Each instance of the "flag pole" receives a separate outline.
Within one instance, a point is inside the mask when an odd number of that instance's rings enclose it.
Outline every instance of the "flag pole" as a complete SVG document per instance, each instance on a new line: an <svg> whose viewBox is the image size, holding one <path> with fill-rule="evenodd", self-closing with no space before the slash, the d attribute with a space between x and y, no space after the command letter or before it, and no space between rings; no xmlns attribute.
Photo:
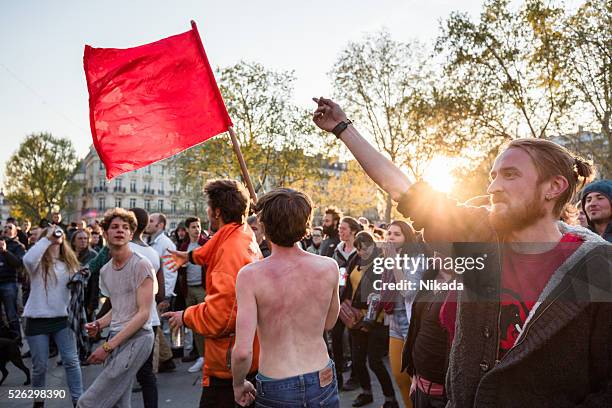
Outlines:
<svg viewBox="0 0 612 408"><path fill-rule="evenodd" d="M238 140L232 126L228 126L228 130L234 151L238 159L242 175L251 196L251 200L255 203L257 202L257 196L251 181L246 164L239 145ZM210 72L211 75L214 79L214 74L213 74L200 37L195 21L191 20L190 22L192 29L195 34L200 51L206 66ZM214 87L220 99L223 100L216 83L213 78ZM228 116L229 123L231 124L231 121Z"/></svg>
<svg viewBox="0 0 612 408"><path fill-rule="evenodd" d="M235 133L233 127L229 127L228 129L235 154L237 156L243 178L244 179L250 194L253 202L257 202L257 196L253 187L245 161L243 156Z"/></svg>

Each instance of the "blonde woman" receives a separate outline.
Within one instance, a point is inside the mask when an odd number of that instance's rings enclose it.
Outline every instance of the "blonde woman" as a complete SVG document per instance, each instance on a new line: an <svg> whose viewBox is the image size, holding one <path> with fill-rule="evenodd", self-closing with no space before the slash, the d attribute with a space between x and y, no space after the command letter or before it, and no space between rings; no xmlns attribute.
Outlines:
<svg viewBox="0 0 612 408"><path fill-rule="evenodd" d="M30 295L24 309L23 315L26 319L25 326L25 334L32 356L33 373L31 386L35 389L44 389L49 347L49 337L52 336L58 347L66 374L71 399L74 405L82 393L82 378L75 336L68 324L68 309L70 294L67 284L71 276L78 271L80 264L75 254L69 245L62 230L55 226L51 226L41 232L41 237L22 259L29 274L31 283ZM43 400L37 399L34 406L39 407L45 406Z"/></svg>

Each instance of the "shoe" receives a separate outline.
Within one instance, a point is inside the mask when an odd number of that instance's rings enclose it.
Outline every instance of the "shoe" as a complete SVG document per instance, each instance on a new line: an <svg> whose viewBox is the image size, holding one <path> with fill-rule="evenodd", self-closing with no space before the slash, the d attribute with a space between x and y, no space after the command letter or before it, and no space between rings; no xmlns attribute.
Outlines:
<svg viewBox="0 0 612 408"><path fill-rule="evenodd" d="M182 357L181 361L186 363L196 361L199 357L197 353L191 352L186 356Z"/></svg>
<svg viewBox="0 0 612 408"><path fill-rule="evenodd" d="M360 385L357 380L351 377L348 381L343 384L343 390L348 391L352 391L357 389L361 386Z"/></svg>
<svg viewBox="0 0 612 408"><path fill-rule="evenodd" d="M172 359L168 359L170 360L164 361L159 363L158 370L159 373L166 372L174 371L176 369L176 365Z"/></svg>
<svg viewBox="0 0 612 408"><path fill-rule="evenodd" d="M196 373L201 371L204 363L204 359L203 357L199 357L196 361L188 370L188 372L192 373Z"/></svg>
<svg viewBox="0 0 612 408"><path fill-rule="evenodd" d="M399 408L399 405L397 401L395 400L393 401L385 401L381 408Z"/></svg>
<svg viewBox="0 0 612 408"><path fill-rule="evenodd" d="M369 404L373 402L373 395L371 394L367 394L361 393L363 394L359 394L352 404L353 407L360 407Z"/></svg>

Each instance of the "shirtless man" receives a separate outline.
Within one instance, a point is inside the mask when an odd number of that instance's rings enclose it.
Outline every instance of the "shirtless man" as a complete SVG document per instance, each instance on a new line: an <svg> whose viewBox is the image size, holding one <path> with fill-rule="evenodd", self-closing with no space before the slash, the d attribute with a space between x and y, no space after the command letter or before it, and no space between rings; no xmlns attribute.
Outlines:
<svg viewBox="0 0 612 408"><path fill-rule="evenodd" d="M272 255L262 261L246 265L239 273L236 286L238 307L236 329L236 341L232 355L232 369L235 400L241 405L249 405L257 395L256 405L292 407L315 406L328 407L339 407L337 384L333 362L329 357L323 335L324 330L330 330L336 322L340 306L338 293L339 275L338 266L332 259L312 254L302 250L297 244L306 233L312 213L312 203L309 197L300 192L289 189L276 189L261 197L256 209L272 250ZM260 343L259 372L256 378L257 390L245 379L251 363L253 340L257 329ZM300 392L299 384L303 382L305 386Z"/></svg>

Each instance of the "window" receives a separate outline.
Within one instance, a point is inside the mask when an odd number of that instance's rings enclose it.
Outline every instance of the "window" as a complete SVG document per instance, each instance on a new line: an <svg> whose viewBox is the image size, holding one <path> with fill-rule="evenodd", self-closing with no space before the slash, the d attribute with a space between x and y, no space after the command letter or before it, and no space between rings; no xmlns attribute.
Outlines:
<svg viewBox="0 0 612 408"><path fill-rule="evenodd" d="M172 222L170 223L170 227L173 231L175 229L177 224L175 223L177 222Z"/></svg>
<svg viewBox="0 0 612 408"><path fill-rule="evenodd" d="M177 211L177 206L176 202L172 202L171 205L171 212L174 213Z"/></svg>
<svg viewBox="0 0 612 408"><path fill-rule="evenodd" d="M117 178L116 180L115 178L115 187L120 188L122 187L122 180L121 178Z"/></svg>
<svg viewBox="0 0 612 408"><path fill-rule="evenodd" d="M104 188L105 184L105 180L102 178L97 181L99 181L98 185L101 190Z"/></svg>
<svg viewBox="0 0 612 408"><path fill-rule="evenodd" d="M160 165L160 174L163 176L164 175L165 167L164 165ZM163 190L163 187L162 188Z"/></svg>
<svg viewBox="0 0 612 408"><path fill-rule="evenodd" d="M147 199L146 200L145 198L144 203L145 210L150 211L151 204L151 200Z"/></svg>
<svg viewBox="0 0 612 408"><path fill-rule="evenodd" d="M164 208L164 200L158 200L158 210L159 212L163 212Z"/></svg>
<svg viewBox="0 0 612 408"><path fill-rule="evenodd" d="M145 169L145 173L150 175L151 173L151 166L147 166Z"/></svg>
<svg viewBox="0 0 612 408"><path fill-rule="evenodd" d="M99 170L103 170L105 169L104 165L102 161L99 161Z"/></svg>
<svg viewBox="0 0 612 408"><path fill-rule="evenodd" d="M104 211L105 209L105 198L103 197L99 197L98 200L98 210L100 211Z"/></svg>
<svg viewBox="0 0 612 408"><path fill-rule="evenodd" d="M136 206L136 199L134 198L130 198L129 204L130 202L130 208L135 208Z"/></svg>
<svg viewBox="0 0 612 408"><path fill-rule="evenodd" d="M184 205L185 205L185 211L188 212L190 211L190 202L188 201L186 201Z"/></svg>
<svg viewBox="0 0 612 408"><path fill-rule="evenodd" d="M135 192L137 191L136 186L136 180L132 179L134 180L130 180L130 192Z"/></svg>
<svg viewBox="0 0 612 408"><path fill-rule="evenodd" d="M121 208L122 206L122 199L120 198L115 198L115 207Z"/></svg>

